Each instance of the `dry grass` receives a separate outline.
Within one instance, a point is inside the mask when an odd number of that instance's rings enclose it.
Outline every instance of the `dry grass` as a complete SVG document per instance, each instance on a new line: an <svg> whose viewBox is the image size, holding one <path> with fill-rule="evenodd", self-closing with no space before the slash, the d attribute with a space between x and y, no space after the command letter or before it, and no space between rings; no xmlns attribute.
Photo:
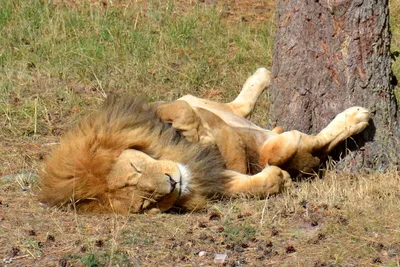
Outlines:
<svg viewBox="0 0 400 267"><path fill-rule="evenodd" d="M2 242L0 254L7 259L13 252L18 256L27 256L14 261L20 265L28 264L38 266L56 266L65 260L70 266L88 265L129 266L152 266L159 264L166 266L174 265L185 266L212 265L215 253L228 254L228 264L245 264L251 266L258 266L270 264L276 266L362 266L373 265L398 266L400 249L399 218L400 214L399 173L374 174L366 176L338 174L329 171L325 178L306 182L297 183L296 187L279 196L263 200L242 199L209 204L208 209L198 213L178 214L161 214L156 216L78 215L41 206L35 199L35 181L26 179L2 184L1 225L0 235ZM208 252L202 257L198 256L200 251Z"/></svg>
<svg viewBox="0 0 400 267"><path fill-rule="evenodd" d="M400 214L400 174L396 172L364 175L338 174L329 170L324 178L298 182L295 187L282 195L264 200L244 199L210 203L207 209L199 213L177 214L172 213L153 216L79 215L42 206L36 200L37 184L31 174L36 173L42 159L49 149L59 141L59 136L74 123L80 115L102 102L105 94L134 93L149 100L171 100L186 93L223 101L234 97L249 74L259 67L271 65L273 25L271 15L274 1L243 1L241 5L227 1L191 1L191 5L184 1L118 1L112 6L95 1L0 1L0 122L0 155L3 163L0 168L0 256L8 259L15 256L12 266L187 266L212 265L216 253L227 254L226 266L368 266L372 265L399 266L400 248L399 218ZM392 52L400 50L400 4L391 0ZM264 94L251 119L263 125L268 102ZM400 75L399 59L393 65L394 74ZM203 257L198 256L200 251L207 251ZM16 178L13 173L23 173Z"/></svg>

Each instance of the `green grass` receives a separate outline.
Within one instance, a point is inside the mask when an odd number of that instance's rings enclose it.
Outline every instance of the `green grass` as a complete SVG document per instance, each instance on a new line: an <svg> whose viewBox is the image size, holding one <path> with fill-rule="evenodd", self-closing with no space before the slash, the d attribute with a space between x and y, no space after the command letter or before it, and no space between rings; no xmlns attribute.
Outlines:
<svg viewBox="0 0 400 267"><path fill-rule="evenodd" d="M6 122L0 135L11 136L31 135L36 127L36 133L43 136L51 135L54 130L71 121L76 115L74 110L89 110L92 104L97 104L105 94L131 92L150 100L171 100L189 92L201 96L209 90L220 90L222 94L219 98L232 99L249 73L261 66L271 67L274 27L272 21L262 24L237 23L229 26L222 21L221 13L210 7L199 6L187 13L181 13L175 10L173 1L151 1L147 7L138 4L125 9L123 6L103 7L84 4L78 8L68 8L61 4L55 5L50 2L38 0L22 1L0 1L0 24L3 29L0 34L0 119ZM391 3L391 23L393 35L392 52L400 51L399 4ZM400 60L393 61L393 73L400 78ZM34 98L38 98L35 116ZM395 94L400 95L399 86Z"/></svg>
<svg viewBox="0 0 400 267"><path fill-rule="evenodd" d="M252 239L256 237L257 232L255 228L247 222L243 222L239 223L238 222L226 221L224 225L224 232L226 236L226 242L230 243L247 242L247 241Z"/></svg>
<svg viewBox="0 0 400 267"><path fill-rule="evenodd" d="M392 69L394 76L396 76L399 83L395 89L395 94L397 101L399 107L400 105L400 57L398 56L400 52L400 2L391 0L389 4L390 4L390 25L392 34L391 51L393 56Z"/></svg>
<svg viewBox="0 0 400 267"><path fill-rule="evenodd" d="M222 22L220 13L211 8L197 7L189 14L182 14L175 12L173 2L151 1L146 10L139 5L126 9L120 6L106 8L84 5L79 8L67 8L62 5L56 6L47 1L34 0L28 1L0 1L0 23L3 29L0 33L0 118L7 122L3 134L11 134L18 135L31 132L33 128L33 106L34 98L39 97L37 126L38 134L45 135L50 134L55 127L50 118L53 112L63 117L69 117L71 108L75 106L87 108L93 102L97 103L105 94L132 92L151 100L170 100L189 92L200 95L210 89L223 89L223 97L232 98L238 92L243 81L252 71L261 66L270 67L272 54L272 26L241 24L229 28ZM79 94L82 88L91 93L91 100Z"/></svg>
<svg viewBox="0 0 400 267"><path fill-rule="evenodd" d="M83 266L93 267L97 267L102 265L100 261L97 258L95 254L88 254L81 258L82 265L83 264L85 265Z"/></svg>

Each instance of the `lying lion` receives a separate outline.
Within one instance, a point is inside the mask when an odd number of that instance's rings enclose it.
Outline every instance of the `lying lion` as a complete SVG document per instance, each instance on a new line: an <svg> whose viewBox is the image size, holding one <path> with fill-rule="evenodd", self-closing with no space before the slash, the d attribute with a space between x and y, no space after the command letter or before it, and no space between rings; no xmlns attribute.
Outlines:
<svg viewBox="0 0 400 267"><path fill-rule="evenodd" d="M188 95L173 102L148 104L129 98L120 99L109 98L101 110L82 120L78 126L62 138L61 144L50 153L45 161L40 174L42 200L52 206L74 206L79 212L152 213L165 211L174 206L190 210L201 209L209 199L221 197L252 196L263 197L278 193L286 187L292 185L289 173L308 172L319 166L321 159L343 140L364 130L368 124L369 114L366 109L359 107L352 107L339 114L331 123L316 136L307 135L298 131L283 132L279 126L270 132L244 119L252 110L259 95L270 82L270 72L262 67L247 80L240 94L233 102L222 104Z"/></svg>

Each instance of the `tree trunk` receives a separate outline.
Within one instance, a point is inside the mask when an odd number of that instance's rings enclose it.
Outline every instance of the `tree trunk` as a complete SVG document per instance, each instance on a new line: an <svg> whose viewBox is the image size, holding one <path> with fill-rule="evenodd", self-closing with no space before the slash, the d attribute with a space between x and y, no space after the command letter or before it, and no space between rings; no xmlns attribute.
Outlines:
<svg viewBox="0 0 400 267"><path fill-rule="evenodd" d="M341 165L354 169L365 168L373 168L379 170L399 165L400 145L400 123L399 114L394 95L394 87L390 82L391 77L389 11L387 0L290 0L282 0L278 2L277 21L277 29L272 71L272 84L269 92L271 101L269 127L282 126L287 130L295 129L307 133L315 134L328 124L338 113L351 106L362 106L370 110L373 121L367 130L343 144L338 153L346 156Z"/></svg>

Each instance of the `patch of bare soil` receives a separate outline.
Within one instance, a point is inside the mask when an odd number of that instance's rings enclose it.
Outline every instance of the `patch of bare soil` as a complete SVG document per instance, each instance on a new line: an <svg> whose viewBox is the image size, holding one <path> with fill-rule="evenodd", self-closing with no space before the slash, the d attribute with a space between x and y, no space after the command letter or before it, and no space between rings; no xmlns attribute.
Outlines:
<svg viewBox="0 0 400 267"><path fill-rule="evenodd" d="M190 8L197 4L202 5L206 5L215 7L219 12L223 13L223 16L226 21L231 23L244 22L262 22L271 19L275 10L275 1L267 0L261 0L257 1L251 0L198 0L196 1L190 1L191 5L188 5L188 1L176 1L177 7L183 10Z"/></svg>
<svg viewBox="0 0 400 267"><path fill-rule="evenodd" d="M169 2L177 13L192 12L197 6L203 6L212 7L223 14L223 17L226 22L234 23L241 22L262 22L271 19L274 13L276 5L275 1L267 0L187 0L178 0ZM114 1L110 0L92 0L88 1L76 0L70 0L64 1L58 0L54 0L51 2L55 5L66 5L71 8L78 8L83 5L89 4L93 5L106 7L111 6L122 6L126 8L132 8L139 6L144 9L144 10L157 3L152 1L142 0L131 1L123 0L118 0Z"/></svg>
<svg viewBox="0 0 400 267"><path fill-rule="evenodd" d="M258 216L253 210L240 211L227 215L214 208L195 214L163 214L156 216L139 215L126 217L113 215L77 215L72 211L65 212L43 206L35 198L35 182L12 182L2 186L3 193L0 202L0 233L4 246L0 247L0 253L5 263L13 263L9 266L117 266L152 266L209 266L215 264L217 254L223 257L222 262L227 266L248 265L261 265L267 259L275 258L277 260L282 256L296 252L293 245L273 244L271 237L279 235L278 230L266 228L261 235L253 225Z"/></svg>
<svg viewBox="0 0 400 267"><path fill-rule="evenodd" d="M25 176L16 177L7 181L2 180L0 202L0 254L3 266L214 266L218 264L225 266L368 266L375 264L393 266L399 265L400 245L400 237L398 233L398 220L399 212L392 208L398 196L385 184L391 179L390 175L382 175L376 178L368 177L374 182L384 181L373 188L369 179L361 180L359 185L354 184L354 189L345 179L351 180L350 176L335 176L327 182L317 182L308 188L306 183L288 193L264 200L242 199L209 204L207 209L194 213L179 213L179 211L154 216L142 215L123 216L113 215L78 215L73 210L63 211L40 204L36 197L38 188L35 179ZM357 202L357 195L362 195L366 202ZM393 173L394 182L399 180L399 176ZM331 185L338 182L344 184L344 187ZM350 196L356 200L346 200L346 195Z"/></svg>

